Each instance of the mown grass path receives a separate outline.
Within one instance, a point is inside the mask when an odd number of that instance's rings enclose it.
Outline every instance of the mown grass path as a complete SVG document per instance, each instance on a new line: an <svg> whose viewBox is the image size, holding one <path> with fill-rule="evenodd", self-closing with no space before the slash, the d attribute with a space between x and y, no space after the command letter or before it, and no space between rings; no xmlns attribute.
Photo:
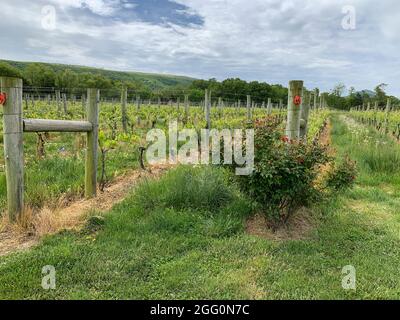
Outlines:
<svg viewBox="0 0 400 320"><path fill-rule="evenodd" d="M314 227L306 239L272 241L245 233L244 222L251 212L249 201L239 194L234 186L226 182L223 173L209 169L180 169L172 171L159 181L146 183L106 215L105 224L98 232L91 228L78 232L66 232L48 238L39 246L29 251L0 258L0 298L57 299L103 298L108 299L298 299L345 299L400 298L400 173L393 171L390 155L377 154L376 146L381 144L393 152L397 151L388 139L356 123L345 115L333 115L332 143L339 155L348 154L358 162L359 176L356 187L334 199L330 199L313 209ZM56 289L46 291L41 286L42 266L53 265L56 270ZM356 270L356 290L343 290L342 285L342 267L352 265ZM374 157L380 157L379 166ZM388 158L386 165L381 162Z"/></svg>

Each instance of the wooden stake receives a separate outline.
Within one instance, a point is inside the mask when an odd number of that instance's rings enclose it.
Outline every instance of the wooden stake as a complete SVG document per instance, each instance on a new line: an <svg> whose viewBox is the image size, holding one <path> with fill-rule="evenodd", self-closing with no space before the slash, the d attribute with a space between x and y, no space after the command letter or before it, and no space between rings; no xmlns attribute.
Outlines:
<svg viewBox="0 0 400 320"><path fill-rule="evenodd" d="M67 114L67 97L65 93L64 93L62 97L63 97L63 106L64 114Z"/></svg>
<svg viewBox="0 0 400 320"><path fill-rule="evenodd" d="M302 97L303 93L303 81L289 81L288 102L288 109L286 129L286 135L289 139L294 140L299 139L300 131L300 119L301 105L294 105L294 97L298 96Z"/></svg>
<svg viewBox="0 0 400 320"><path fill-rule="evenodd" d="M300 137L301 139L305 139L307 137L308 129L309 112L310 108L311 94L309 93L304 93L304 100L301 107L300 133Z"/></svg>
<svg viewBox="0 0 400 320"><path fill-rule="evenodd" d="M98 134L98 127L99 109L98 107L100 99L100 91L97 89L87 89L87 97L88 101L87 106L87 120L92 124L93 130L87 133L86 163L85 161L85 197L90 198L95 197L97 192L97 164Z"/></svg>
<svg viewBox="0 0 400 320"><path fill-rule="evenodd" d="M5 93L7 97L7 101L3 106L3 129L4 149L5 167L6 175L7 195L8 213L10 220L14 222L22 215L24 208L24 165L23 142L22 106L22 101L23 83L21 79L8 77L0 77L0 91Z"/></svg>
<svg viewBox="0 0 400 320"><path fill-rule="evenodd" d="M251 121L251 96L249 95L247 95L247 102L246 106L247 114L247 121Z"/></svg>
<svg viewBox="0 0 400 320"><path fill-rule="evenodd" d="M385 121L384 125L385 133L387 134L389 131L389 114L391 110L391 100L389 97L387 100L387 103L385 111Z"/></svg>
<svg viewBox="0 0 400 320"><path fill-rule="evenodd" d="M127 93L128 95L127 89L125 86L122 90L121 95L121 106L122 122L123 130L125 133L128 131L128 127L127 108Z"/></svg>
<svg viewBox="0 0 400 320"><path fill-rule="evenodd" d="M184 102L185 118L187 122L189 115L189 95L187 94L185 94L184 98Z"/></svg>
<svg viewBox="0 0 400 320"><path fill-rule="evenodd" d="M211 108L211 90L210 92L207 88L205 91L205 103L204 101L205 107L205 113L206 125L206 129L211 129Z"/></svg>
<svg viewBox="0 0 400 320"><path fill-rule="evenodd" d="M267 114L270 115L272 114L272 105L271 98L268 98L267 110Z"/></svg>

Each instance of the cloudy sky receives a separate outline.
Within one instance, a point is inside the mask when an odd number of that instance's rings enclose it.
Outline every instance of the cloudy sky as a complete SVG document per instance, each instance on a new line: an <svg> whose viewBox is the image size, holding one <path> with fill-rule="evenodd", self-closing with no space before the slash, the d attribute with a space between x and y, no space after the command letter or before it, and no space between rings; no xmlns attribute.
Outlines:
<svg viewBox="0 0 400 320"><path fill-rule="evenodd" d="M361 89L372 89L381 82L389 84L388 92L400 97L400 3L396 0L168 0L0 0L1 7L0 32L0 59L65 63L119 70L178 74L208 79L214 77L220 80L231 77L285 84L292 79L303 79L308 88L318 87L328 91L338 82Z"/></svg>

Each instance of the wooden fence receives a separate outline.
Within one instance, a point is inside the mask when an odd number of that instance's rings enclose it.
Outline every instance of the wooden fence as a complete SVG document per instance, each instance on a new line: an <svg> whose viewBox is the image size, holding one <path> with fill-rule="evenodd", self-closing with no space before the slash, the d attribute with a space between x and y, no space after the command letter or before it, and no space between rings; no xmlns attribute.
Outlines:
<svg viewBox="0 0 400 320"><path fill-rule="evenodd" d="M23 132L87 132L87 142L85 166L85 197L89 198L96 196L98 135L98 126L100 91L97 89L87 89L86 116L86 121L49 120L47 119L23 119L23 106L22 102L23 84L22 80L17 78L4 77L0 77L0 84L1 92L5 94L6 100L3 106L3 122L4 152L6 175L8 212L11 221L15 221L22 213L24 209L24 167Z"/></svg>

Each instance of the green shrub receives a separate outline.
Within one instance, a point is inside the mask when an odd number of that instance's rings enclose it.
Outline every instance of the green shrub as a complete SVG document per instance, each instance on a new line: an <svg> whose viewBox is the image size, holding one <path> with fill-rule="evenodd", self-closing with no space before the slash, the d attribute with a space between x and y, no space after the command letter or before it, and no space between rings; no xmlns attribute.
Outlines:
<svg viewBox="0 0 400 320"><path fill-rule="evenodd" d="M277 123L268 118L264 120L260 120L255 123L255 167L253 173L248 176L238 177L242 189L247 193L261 206L272 226L276 227L281 224L284 224L292 213L301 206L305 205L318 194L314 186L314 181L318 173L318 166L326 163L330 160L326 148L318 144L308 144L305 142L298 142L290 141L285 137L281 138L281 131Z"/></svg>
<svg viewBox="0 0 400 320"><path fill-rule="evenodd" d="M343 190L353 187L357 174L356 163L347 156L339 163L335 163L332 168L328 173L325 180L326 185L330 190L337 191Z"/></svg>

